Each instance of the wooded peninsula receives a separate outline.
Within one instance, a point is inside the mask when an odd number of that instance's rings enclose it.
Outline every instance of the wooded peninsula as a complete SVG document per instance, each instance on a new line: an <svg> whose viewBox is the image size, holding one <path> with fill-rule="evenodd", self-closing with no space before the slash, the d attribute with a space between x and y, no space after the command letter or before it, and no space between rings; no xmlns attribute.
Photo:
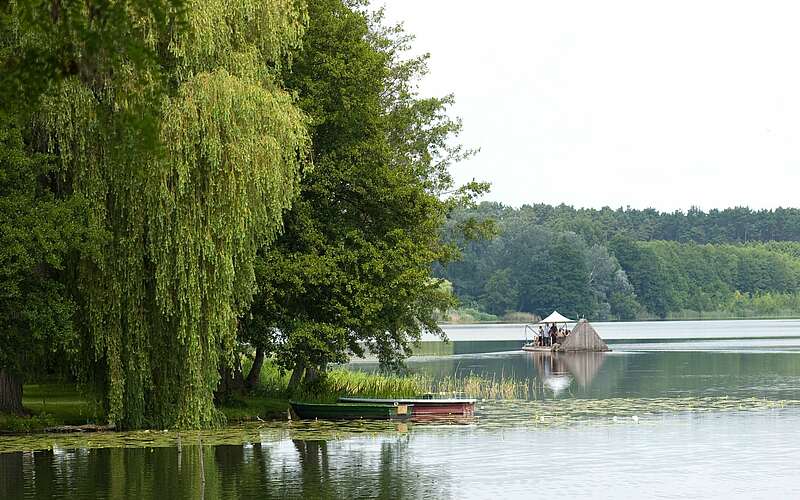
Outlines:
<svg viewBox="0 0 800 500"><path fill-rule="evenodd" d="M259 382L263 365L290 375L289 387L316 382L327 365L371 350L386 367L396 365L423 331L441 333L433 314L454 306L456 300L431 276L432 265L456 258L457 249L439 237L447 215L487 190L486 184L454 185L448 166L473 152L454 142L462 124L447 114L453 97L420 97L415 83L426 71L427 56L409 57L410 36L362 1L240 0L129 0L95 8L84 2L5 2L0 11L0 270L0 412L25 415L22 384L55 379L79 386L84 398L96 405L98 418L119 428L204 428L225 422L219 405Z"/></svg>
<svg viewBox="0 0 800 500"><path fill-rule="evenodd" d="M488 183L455 183L449 167L476 152L457 143L462 122L449 114L454 96L426 97L416 87L427 70L427 55L410 56L412 37L363 0L130 0L93 6L88 2L16 0L0 6L0 431L6 419L27 430L35 417L50 423L46 399L65 388L75 419L123 429L214 428L252 405L267 408L270 397L284 398L275 408L285 412L287 394L370 388L371 393L424 393L427 381L338 372L330 376L328 367L371 352L387 370L399 368L423 333L443 336L439 323L459 307L473 309L472 319L497 319L518 312L538 314L554 310L591 319L667 318L686 314L739 316L784 315L800 310L800 213L796 210L753 211L746 209L666 214L650 210L589 210L539 205L510 208L492 202L475 205ZM25 393L43 403L32 410L23 404Z"/></svg>

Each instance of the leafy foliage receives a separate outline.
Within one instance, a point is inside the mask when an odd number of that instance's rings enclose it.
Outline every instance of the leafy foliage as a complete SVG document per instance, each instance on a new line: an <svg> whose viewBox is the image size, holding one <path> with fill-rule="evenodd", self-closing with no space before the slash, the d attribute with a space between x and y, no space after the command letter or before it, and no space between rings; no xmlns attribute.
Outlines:
<svg viewBox="0 0 800 500"><path fill-rule="evenodd" d="M215 0L175 3L135 1L114 3L98 12L81 2L56 2L57 11L45 16L35 2L12 4L4 19L9 27L2 48L23 54L24 60L8 57L6 66L21 79L37 54L55 57L28 117L28 149L53 156L65 191L87 201L89 242L73 269L76 289L80 291L78 323L87 371L105 390L109 419L123 427L209 426L219 418L212 401L220 366L232 358L238 315L247 307L254 287L253 259L257 248L271 241L282 224L282 214L294 198L308 145L304 116L275 78L287 55L303 36L305 8L295 1ZM120 30L115 39L103 23Z"/></svg>
<svg viewBox="0 0 800 500"><path fill-rule="evenodd" d="M434 314L453 305L452 296L431 275L431 264L452 259L455 250L441 242L439 230L451 208L467 201L486 186L474 185L454 190L448 166L470 152L451 144L451 138L460 130L459 122L446 117L451 98L418 98L414 82L425 70L425 58L402 59L409 40L399 27L384 27L380 15L366 12L361 3L324 0L309 4L310 23L303 48L295 54L292 69L285 74L285 84L298 93L300 105L310 116L315 169L302 180L300 197L286 218L285 231L275 245L263 251L258 268L259 296L241 326L241 339L275 354L284 368L299 370L345 360L349 354L362 355L365 347L376 353L385 366L397 366L423 330L441 334Z"/></svg>
<svg viewBox="0 0 800 500"><path fill-rule="evenodd" d="M25 149L20 126L6 114L0 113L0 346L0 370L18 379L59 369L69 369L64 358L74 353L77 347L77 340L72 321L75 310L75 304L66 288L57 278L64 270L69 255L81 246L84 232L81 221L84 206L78 198L62 199L55 194L47 181L56 172L46 156L28 154Z"/></svg>
<svg viewBox="0 0 800 500"><path fill-rule="evenodd" d="M744 207L711 210L706 213L694 207L686 212L678 211L670 213L660 212L654 209L608 208L597 209L577 208L566 205L553 206L542 204L524 205L517 210L498 203L485 202L477 209L480 214L493 214L499 218L514 218L530 224L544 225L559 231L576 232L590 244L609 242L615 236L623 233L638 241L658 240L701 243L736 243L782 241L800 241L800 208L780 208L772 210L754 210Z"/></svg>

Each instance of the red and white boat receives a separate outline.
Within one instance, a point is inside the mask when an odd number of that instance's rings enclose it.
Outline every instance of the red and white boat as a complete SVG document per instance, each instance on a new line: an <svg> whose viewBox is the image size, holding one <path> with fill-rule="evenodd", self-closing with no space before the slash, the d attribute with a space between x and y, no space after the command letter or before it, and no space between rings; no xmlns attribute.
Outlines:
<svg viewBox="0 0 800 500"><path fill-rule="evenodd" d="M429 399L423 398L412 398L408 399L402 398L383 399L379 398L355 398L341 397L338 402L347 403L392 404L405 405L413 405L414 410L413 417L430 416L434 416L469 417L474 415L476 399L448 398Z"/></svg>

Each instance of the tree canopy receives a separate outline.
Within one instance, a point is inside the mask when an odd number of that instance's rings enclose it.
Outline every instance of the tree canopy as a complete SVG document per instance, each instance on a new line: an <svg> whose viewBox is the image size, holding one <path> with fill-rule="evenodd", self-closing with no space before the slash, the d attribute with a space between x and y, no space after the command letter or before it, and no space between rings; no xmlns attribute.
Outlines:
<svg viewBox="0 0 800 500"><path fill-rule="evenodd" d="M20 125L0 111L0 346L0 383L16 385L21 392L20 385L33 366L38 372L69 369L63 358L77 349L78 341L73 322L76 306L63 282L57 278L64 272L70 255L81 248L85 231L81 218L85 206L78 197L65 199L56 195L52 186L53 167L44 155L26 154ZM21 412L20 400L0 400L0 411Z"/></svg>
<svg viewBox="0 0 800 500"><path fill-rule="evenodd" d="M308 366L310 373L330 362L339 362L370 348L386 366L396 366L422 331L441 333L433 314L452 305L452 297L431 275L432 263L449 261L455 254L452 247L441 242L439 230L450 210L486 187L475 183L448 195L453 186L447 167L469 152L451 144L451 139L461 126L445 114L452 98L421 98L416 95L415 82L425 71L425 58L403 59L410 38L399 28L384 26L381 15L335 0L323 0L309 5L310 22L305 46L295 54L292 69L285 74L285 85L298 93L300 106L310 116L314 170L302 180L300 197L287 216L284 234L259 256L259 293L250 315L242 324L242 338L274 356L286 369L294 369L296 380Z"/></svg>
<svg viewBox="0 0 800 500"><path fill-rule="evenodd" d="M255 347L261 359L270 354L285 368L312 377L328 363L373 350L386 366L398 366L422 331L440 333L435 312L454 305L453 293L432 275L432 265L449 262L458 252L441 238L441 229L452 210L468 204L488 187L478 182L454 187L449 166L472 153L454 142L462 124L447 114L453 97L420 97L415 84L426 71L426 57L407 58L411 37L362 1L242 0L129 0L96 5L73 1L21 0L4 4L0 13L0 180L3 239L0 309L1 340L15 350L0 353L0 399L17 405L23 377L59 370L102 395L106 418L121 428L206 427L220 421L215 401L238 366L240 349ZM468 219L453 229L476 233L485 227ZM24 368L34 361L43 369Z"/></svg>
<svg viewBox="0 0 800 500"><path fill-rule="evenodd" d="M282 225L282 213L293 201L308 148L306 119L276 77L287 56L303 36L306 13L302 4L292 1L211 0L181 3L132 2L112 6L101 14L71 1L42 18L36 5L13 4L8 14L15 28L6 32L4 49L23 54L53 55L57 47L68 46L68 62L61 53L38 97L24 121L29 152L51 157L64 191L87 202L87 230L95 244L79 254L74 268L81 346L95 370L90 373L105 390L108 418L122 427L159 426L197 427L209 425L217 418L212 396L219 377L218 366L232 358L238 317L248 306L254 285L253 261L256 250L273 238ZM119 29L123 47L101 27L106 15ZM22 67L10 55L5 62L11 69Z"/></svg>

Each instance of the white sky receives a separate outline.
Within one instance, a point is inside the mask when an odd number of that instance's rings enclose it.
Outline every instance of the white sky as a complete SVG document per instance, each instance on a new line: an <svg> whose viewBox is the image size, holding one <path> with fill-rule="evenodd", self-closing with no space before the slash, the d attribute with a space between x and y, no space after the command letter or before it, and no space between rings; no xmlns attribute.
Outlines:
<svg viewBox="0 0 800 500"><path fill-rule="evenodd" d="M454 113L465 120L461 143L482 148L477 157L454 167L455 178L461 182L474 178L492 182L492 193L485 198L516 206L537 202L593 207L612 206L653 207L663 210L686 209L695 204L704 209L746 205L756 209L800 205L800 2L781 1L591 0L474 1L470 0L375 0L375 5L385 4L389 21L404 21L407 31L416 35L415 53L431 52L430 74L420 87L424 95L456 94Z"/></svg>

